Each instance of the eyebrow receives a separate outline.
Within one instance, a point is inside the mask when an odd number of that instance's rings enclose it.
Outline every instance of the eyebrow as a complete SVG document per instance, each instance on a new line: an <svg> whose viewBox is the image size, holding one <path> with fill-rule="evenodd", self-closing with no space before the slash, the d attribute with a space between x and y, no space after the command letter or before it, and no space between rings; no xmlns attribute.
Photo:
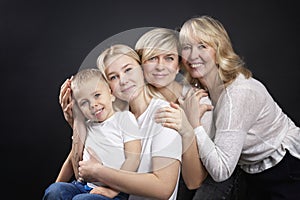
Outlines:
<svg viewBox="0 0 300 200"><path fill-rule="evenodd" d="M130 63L128 63L124 65L121 69L123 69L127 67L129 65L133 65ZM109 73L106 75L109 76L112 74L114 74L117 73L113 71Z"/></svg>

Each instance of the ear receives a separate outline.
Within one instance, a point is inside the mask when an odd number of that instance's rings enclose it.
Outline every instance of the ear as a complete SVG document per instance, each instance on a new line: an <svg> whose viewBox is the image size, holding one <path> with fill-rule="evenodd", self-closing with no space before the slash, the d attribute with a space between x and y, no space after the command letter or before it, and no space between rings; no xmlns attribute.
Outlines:
<svg viewBox="0 0 300 200"><path fill-rule="evenodd" d="M111 96L112 101L113 103L116 99L116 98L112 93Z"/></svg>

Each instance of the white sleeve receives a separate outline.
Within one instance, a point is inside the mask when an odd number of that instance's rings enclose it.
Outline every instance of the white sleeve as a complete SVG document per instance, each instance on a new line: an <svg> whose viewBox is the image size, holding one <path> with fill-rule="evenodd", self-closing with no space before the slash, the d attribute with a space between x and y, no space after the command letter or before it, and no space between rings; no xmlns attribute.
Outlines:
<svg viewBox="0 0 300 200"><path fill-rule="evenodd" d="M172 129L164 127L161 127L160 133L154 136L152 146L152 156L165 157L176 159L180 161L181 161L182 149L182 144L181 137L178 133L178 132Z"/></svg>
<svg viewBox="0 0 300 200"><path fill-rule="evenodd" d="M215 181L223 181L229 178L233 172L238 162L247 133L256 119L258 113L260 108L256 101L260 98L256 95L260 95L248 89L242 88L238 88L238 89L227 91L216 107L216 119L215 123L216 127L216 131L214 141L211 140L202 127L196 127L195 132L197 139L199 154L202 161L209 173Z"/></svg>
<svg viewBox="0 0 300 200"><path fill-rule="evenodd" d="M123 134L124 142L124 143L135 140L141 139L140 128L139 130L138 124L135 117L134 116L130 111L125 111L121 113L121 116L118 122L118 125Z"/></svg>

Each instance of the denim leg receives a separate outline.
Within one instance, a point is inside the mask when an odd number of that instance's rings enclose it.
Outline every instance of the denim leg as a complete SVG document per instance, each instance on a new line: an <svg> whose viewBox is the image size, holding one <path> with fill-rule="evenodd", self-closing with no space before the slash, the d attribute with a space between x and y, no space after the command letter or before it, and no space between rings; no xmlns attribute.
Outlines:
<svg viewBox="0 0 300 200"><path fill-rule="evenodd" d="M51 184L45 191L44 195L42 199L45 200L72 200L73 197L78 194L88 192L84 189L84 185L82 183L75 181L71 182L73 183L63 182L56 182Z"/></svg>
<svg viewBox="0 0 300 200"><path fill-rule="evenodd" d="M79 194L75 196L72 200L126 200L128 199L128 195L124 193L120 193L115 197L113 199L99 194L92 194L86 193L84 194Z"/></svg>
<svg viewBox="0 0 300 200"><path fill-rule="evenodd" d="M241 173L239 168L238 166L230 178L222 182L217 182L213 180L211 176L208 175L208 176L203 183L197 190L194 196L193 200L230 200L239 199L240 194L236 194L243 190L238 190L240 179L242 178Z"/></svg>

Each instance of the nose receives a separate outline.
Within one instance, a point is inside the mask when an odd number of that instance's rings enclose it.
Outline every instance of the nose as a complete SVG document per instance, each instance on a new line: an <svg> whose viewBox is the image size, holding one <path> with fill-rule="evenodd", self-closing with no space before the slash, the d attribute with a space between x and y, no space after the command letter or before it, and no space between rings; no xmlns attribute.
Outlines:
<svg viewBox="0 0 300 200"><path fill-rule="evenodd" d="M98 107L98 104L96 100L94 100L96 99L92 100L90 106L92 107L90 108L94 108Z"/></svg>
<svg viewBox="0 0 300 200"><path fill-rule="evenodd" d="M120 85L125 85L128 81L128 79L125 74L121 75L120 76L120 83L119 81Z"/></svg>
<svg viewBox="0 0 300 200"><path fill-rule="evenodd" d="M160 71L164 70L165 66L164 68L165 64L164 60L159 58L156 64L156 67L155 68L159 71Z"/></svg>
<svg viewBox="0 0 300 200"><path fill-rule="evenodd" d="M198 53L197 48L193 47L192 46L191 51L189 55L189 59L193 60L197 58L199 54Z"/></svg>

